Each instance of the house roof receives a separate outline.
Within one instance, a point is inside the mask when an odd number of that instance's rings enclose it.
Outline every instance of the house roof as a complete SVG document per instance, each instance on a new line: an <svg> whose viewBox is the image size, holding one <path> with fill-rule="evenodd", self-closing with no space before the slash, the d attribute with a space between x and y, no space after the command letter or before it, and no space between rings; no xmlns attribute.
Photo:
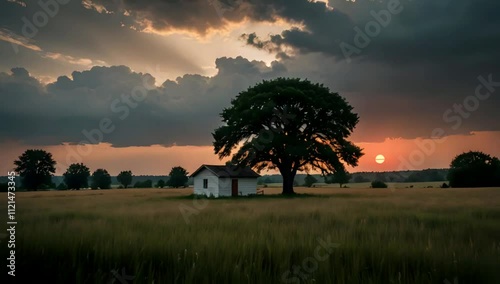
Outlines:
<svg viewBox="0 0 500 284"><path fill-rule="evenodd" d="M204 169L211 171L215 175L220 178L257 178L261 176L253 171L250 167L240 168L236 168L235 166L215 165L201 165L196 171L191 174L191 178L195 176Z"/></svg>

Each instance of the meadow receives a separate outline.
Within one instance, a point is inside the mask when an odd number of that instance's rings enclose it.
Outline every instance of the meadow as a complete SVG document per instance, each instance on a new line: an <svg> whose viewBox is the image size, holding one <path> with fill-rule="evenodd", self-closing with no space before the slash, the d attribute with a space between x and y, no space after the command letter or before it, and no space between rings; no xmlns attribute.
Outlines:
<svg viewBox="0 0 500 284"><path fill-rule="evenodd" d="M193 199L191 189L147 189L22 192L17 193L16 270L18 278L36 277L40 282L61 283L452 283L500 283L500 188L452 189L426 188L400 189L396 187L385 189L323 187L319 188L295 188L300 194L295 197L281 197L279 188L265 188L265 195L251 198ZM2 194L0 209L6 213L6 195ZM7 255L6 243L2 240L0 249L3 255Z"/></svg>

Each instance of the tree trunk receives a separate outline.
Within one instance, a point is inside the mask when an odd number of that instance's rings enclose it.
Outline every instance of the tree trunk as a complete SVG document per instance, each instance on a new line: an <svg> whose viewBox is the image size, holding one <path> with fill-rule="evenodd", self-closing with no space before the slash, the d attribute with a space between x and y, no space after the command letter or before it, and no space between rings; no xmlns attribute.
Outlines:
<svg viewBox="0 0 500 284"><path fill-rule="evenodd" d="M293 185L295 174L284 172L283 174L282 172L283 182L282 195L291 195L295 194L294 190L293 189Z"/></svg>

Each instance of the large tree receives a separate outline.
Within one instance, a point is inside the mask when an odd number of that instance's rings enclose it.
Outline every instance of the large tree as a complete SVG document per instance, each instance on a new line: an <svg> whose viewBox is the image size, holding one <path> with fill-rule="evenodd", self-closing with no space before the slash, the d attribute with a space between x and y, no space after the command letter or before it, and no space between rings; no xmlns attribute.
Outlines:
<svg viewBox="0 0 500 284"><path fill-rule="evenodd" d="M339 171L345 171L345 164L352 166L357 166L358 160L363 154L362 149L347 140L354 129L359 120L358 115L352 111L352 107L337 93L333 93L325 86L318 84L314 84L307 80L280 78L270 81L264 81L240 93L231 103L231 107L224 109L221 115L224 125L215 130L213 134L214 140L214 149L221 159L230 156L235 149L239 147L238 151L233 155L231 161L239 166L249 166L259 171L266 169L278 169L283 177L283 194L294 194L293 183L297 171L304 171L317 170L326 175Z"/></svg>
<svg viewBox="0 0 500 284"><path fill-rule="evenodd" d="M92 175L92 181L91 188L94 189L110 189L111 187L111 177L107 170L103 169L97 169Z"/></svg>
<svg viewBox="0 0 500 284"><path fill-rule="evenodd" d="M117 179L119 183L123 185L124 188L126 188L130 185L132 184L132 173L129 169L129 171L122 171L118 174Z"/></svg>
<svg viewBox="0 0 500 284"><path fill-rule="evenodd" d="M82 163L77 163L75 164L71 164L63 175L64 177L64 182L68 189L74 189L78 190L81 188L88 188L88 179L90 175L90 169Z"/></svg>
<svg viewBox="0 0 500 284"><path fill-rule="evenodd" d="M177 167L173 167L170 172L169 175L169 179L166 184L168 186L176 188L185 186L187 184L188 178L188 172L183 168L179 166Z"/></svg>
<svg viewBox="0 0 500 284"><path fill-rule="evenodd" d="M56 162L52 159L52 154L42 150L35 150L31 149L25 151L14 163L16 167L15 170L21 177L21 183L24 188L36 190L45 185L51 185L51 178L55 172L55 168Z"/></svg>
<svg viewBox="0 0 500 284"><path fill-rule="evenodd" d="M493 187L500 186L500 160L484 153L475 151L468 151L470 152L463 153L457 156L452 160L448 174L449 183L451 187Z"/></svg>

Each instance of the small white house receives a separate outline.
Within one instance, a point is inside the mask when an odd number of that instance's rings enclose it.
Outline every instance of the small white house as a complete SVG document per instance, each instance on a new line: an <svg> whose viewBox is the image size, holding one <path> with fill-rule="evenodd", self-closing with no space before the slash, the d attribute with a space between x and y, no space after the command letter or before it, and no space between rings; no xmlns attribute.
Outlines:
<svg viewBox="0 0 500 284"><path fill-rule="evenodd" d="M255 172L250 168L240 168L238 169L233 166L213 165L203 165L190 176L194 178L194 194L218 197L225 196L247 196L253 194L257 194L257 178L261 176Z"/></svg>

